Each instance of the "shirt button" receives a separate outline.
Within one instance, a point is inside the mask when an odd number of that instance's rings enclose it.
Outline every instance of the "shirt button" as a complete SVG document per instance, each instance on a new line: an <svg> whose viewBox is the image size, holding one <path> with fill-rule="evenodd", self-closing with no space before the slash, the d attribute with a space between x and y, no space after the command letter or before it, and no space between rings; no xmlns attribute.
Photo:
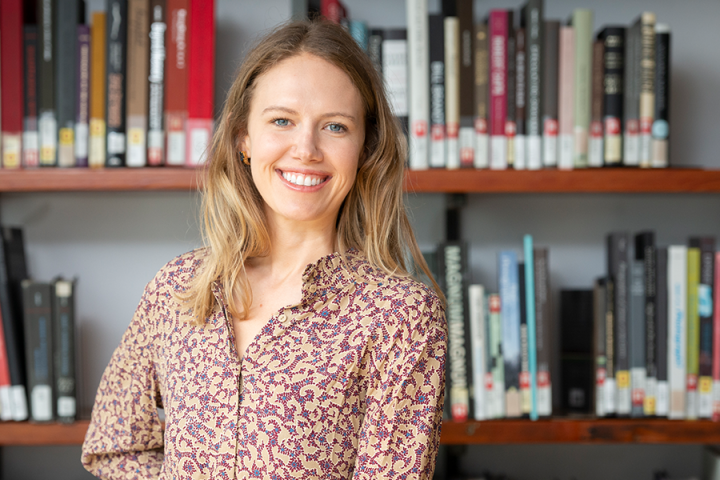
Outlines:
<svg viewBox="0 0 720 480"><path fill-rule="evenodd" d="M287 320L287 316L284 314L282 314L278 317L281 322L285 322Z"/></svg>

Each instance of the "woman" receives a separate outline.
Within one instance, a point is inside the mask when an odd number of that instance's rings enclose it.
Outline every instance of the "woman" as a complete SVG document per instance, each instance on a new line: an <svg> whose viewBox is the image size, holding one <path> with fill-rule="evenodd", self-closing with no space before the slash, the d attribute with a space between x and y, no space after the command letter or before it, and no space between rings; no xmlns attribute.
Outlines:
<svg viewBox="0 0 720 480"><path fill-rule="evenodd" d="M324 22L299 22L285 25L263 39L248 56L231 88L212 147L204 195L204 224L208 247L185 254L168 263L147 286L132 322L102 378L83 450L83 465L102 478L342 478L432 478L442 416L446 330L443 307L437 295L409 276L405 258L408 253L427 272L401 203L405 143L391 112L379 77L367 57L342 27ZM164 432L156 408L163 407L166 417Z"/></svg>

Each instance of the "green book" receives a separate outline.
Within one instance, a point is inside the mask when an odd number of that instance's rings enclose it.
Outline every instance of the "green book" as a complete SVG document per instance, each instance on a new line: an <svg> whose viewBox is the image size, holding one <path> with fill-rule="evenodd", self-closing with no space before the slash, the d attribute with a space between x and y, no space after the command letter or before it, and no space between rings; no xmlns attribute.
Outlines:
<svg viewBox="0 0 720 480"><path fill-rule="evenodd" d="M686 376L687 380L686 391L686 419L694 419L698 418L697 384L699 369L699 302L698 289L700 281L700 250L699 239L691 238L689 242L687 268L687 351Z"/></svg>
<svg viewBox="0 0 720 480"><path fill-rule="evenodd" d="M575 9L572 15L571 23L575 31L575 63L574 118L574 149L573 162L575 168L583 168L588 166L589 131L591 116L592 78L593 15L589 9Z"/></svg>

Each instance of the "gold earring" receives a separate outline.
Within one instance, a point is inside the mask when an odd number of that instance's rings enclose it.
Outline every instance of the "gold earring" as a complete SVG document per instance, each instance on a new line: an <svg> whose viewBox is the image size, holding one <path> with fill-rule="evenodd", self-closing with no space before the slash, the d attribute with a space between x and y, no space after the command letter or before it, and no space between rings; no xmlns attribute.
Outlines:
<svg viewBox="0 0 720 480"><path fill-rule="evenodd" d="M241 151L240 154L242 161L244 164L250 166L250 159L245 152Z"/></svg>

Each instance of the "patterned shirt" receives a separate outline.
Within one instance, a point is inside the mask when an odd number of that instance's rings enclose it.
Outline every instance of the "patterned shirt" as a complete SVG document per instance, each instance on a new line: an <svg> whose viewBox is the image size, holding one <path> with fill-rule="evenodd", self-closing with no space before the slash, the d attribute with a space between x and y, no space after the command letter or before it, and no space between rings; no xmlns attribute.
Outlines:
<svg viewBox="0 0 720 480"><path fill-rule="evenodd" d="M414 279L387 275L370 265L362 254L351 249L344 263L338 253L324 257L304 270L301 302L278 311L260 331L240 362L223 292L216 282L213 288L217 303L205 326L192 325L190 311L173 293L185 291L206 255L202 249L182 255L166 265L146 287L134 317L102 377L82 452L83 465L92 473L103 478L116 479L431 479L434 468L442 420L447 332L443 307L435 294ZM165 408L165 426L158 416L157 407Z"/></svg>

